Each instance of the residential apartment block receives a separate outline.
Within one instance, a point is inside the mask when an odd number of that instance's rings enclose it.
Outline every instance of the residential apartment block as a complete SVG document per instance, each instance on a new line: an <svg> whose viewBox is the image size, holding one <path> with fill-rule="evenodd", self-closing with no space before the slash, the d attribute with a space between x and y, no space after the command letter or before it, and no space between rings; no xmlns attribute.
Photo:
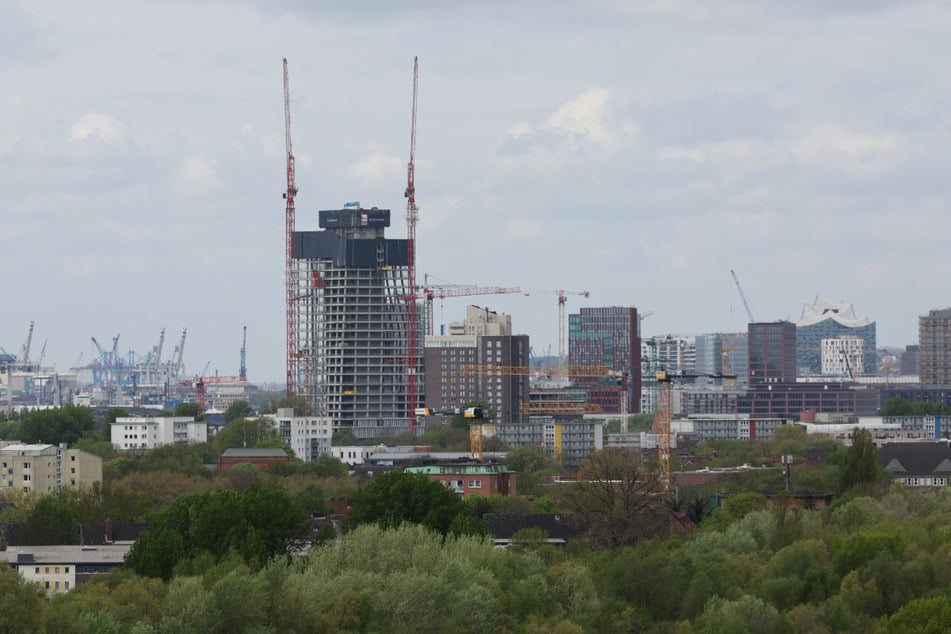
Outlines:
<svg viewBox="0 0 951 634"><path fill-rule="evenodd" d="M65 445L27 444L13 443L0 449L0 492L7 490L22 490L45 494L54 492L63 487L76 488L87 488L102 480L102 460L99 456L77 449L67 449Z"/></svg>
<svg viewBox="0 0 951 634"><path fill-rule="evenodd" d="M264 416L271 421L278 433L281 440L291 447L297 458L307 462L315 462L322 453L331 453L331 441L333 433L333 421L330 417L294 416L293 408L280 408L276 414Z"/></svg>
<svg viewBox="0 0 951 634"><path fill-rule="evenodd" d="M148 450L171 444L195 444L207 442L207 425L203 422L196 422L194 417L126 417L116 419L115 423L111 424L111 442L115 448L122 450L144 449Z"/></svg>
<svg viewBox="0 0 951 634"><path fill-rule="evenodd" d="M951 385L951 308L936 310L930 310L928 315L919 317L919 361L920 365L919 376L920 383L924 385Z"/></svg>

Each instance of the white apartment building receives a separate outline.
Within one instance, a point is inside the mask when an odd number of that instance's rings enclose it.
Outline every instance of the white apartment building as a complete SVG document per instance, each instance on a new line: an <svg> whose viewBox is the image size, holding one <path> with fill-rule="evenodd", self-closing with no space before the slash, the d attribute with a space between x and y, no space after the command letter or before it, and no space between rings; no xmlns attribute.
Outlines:
<svg viewBox="0 0 951 634"><path fill-rule="evenodd" d="M292 408L280 408L276 414L264 415L267 419L271 420L282 441L292 448L296 457L306 462L312 462L317 460L320 454L331 453L331 442L333 431L333 420L329 417L295 417Z"/></svg>
<svg viewBox="0 0 951 634"><path fill-rule="evenodd" d="M130 417L118 418L111 426L111 442L119 450L144 449L151 449L170 444L197 444L207 442L207 425L203 422L196 422L193 417Z"/></svg>

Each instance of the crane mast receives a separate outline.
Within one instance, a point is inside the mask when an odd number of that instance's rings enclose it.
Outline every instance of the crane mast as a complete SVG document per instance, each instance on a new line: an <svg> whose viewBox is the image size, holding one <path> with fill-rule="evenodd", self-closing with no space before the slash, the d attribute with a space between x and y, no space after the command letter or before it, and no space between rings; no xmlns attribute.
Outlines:
<svg viewBox="0 0 951 634"><path fill-rule="evenodd" d="M286 396L291 398L297 395L297 318L295 308L295 299L297 291L297 274L294 259L295 206L296 186L295 161L292 148L288 67L287 59L283 58L283 65L285 134L287 161L287 186L284 196L286 200L286 321Z"/></svg>
<svg viewBox="0 0 951 634"><path fill-rule="evenodd" d="M734 270L730 270L731 276L732 276L749 319L749 323L756 323L753 313Z"/></svg>
<svg viewBox="0 0 951 634"><path fill-rule="evenodd" d="M415 275L416 261L416 226L418 218L418 209L415 202L415 183L414 179L415 163L418 84L418 57L414 57L411 127L410 136L410 153L407 171L407 186L404 194L407 199L407 283L407 353L406 357L407 375L407 413L410 433L415 435L417 420L418 383L417 368L418 361L417 302L417 295Z"/></svg>

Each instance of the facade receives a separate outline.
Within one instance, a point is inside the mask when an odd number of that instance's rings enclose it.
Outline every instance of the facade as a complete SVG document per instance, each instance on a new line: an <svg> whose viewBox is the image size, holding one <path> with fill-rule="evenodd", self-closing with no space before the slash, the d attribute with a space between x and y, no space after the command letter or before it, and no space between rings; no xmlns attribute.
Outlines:
<svg viewBox="0 0 951 634"><path fill-rule="evenodd" d="M919 375L920 369L920 344L906 345L905 351L901 354L900 363L900 371L903 376L915 376Z"/></svg>
<svg viewBox="0 0 951 634"><path fill-rule="evenodd" d="M850 446L853 431L857 428L868 430L872 436L874 443L880 447L888 443L918 441L931 441L940 440L948 430L949 421L947 417L935 416L892 416L888 417L870 416L862 416L857 421L846 423L802 423L808 434L822 436L841 441Z"/></svg>
<svg viewBox="0 0 951 634"><path fill-rule="evenodd" d="M512 335L511 316L497 313L475 306L467 306L465 322L454 322L449 325L449 335L429 336L425 337L425 406L438 410L455 408L474 401L482 401L499 422L518 422L520 403L529 400L530 347L528 335Z"/></svg>
<svg viewBox="0 0 951 634"><path fill-rule="evenodd" d="M700 387L686 385L673 385L671 393L671 415L684 415L733 414L737 412L737 401L744 391L734 388L714 386Z"/></svg>
<svg viewBox="0 0 951 634"><path fill-rule="evenodd" d="M864 340L854 336L841 336L834 338L821 340L821 375L826 376L837 376L848 377L854 380L864 366Z"/></svg>
<svg viewBox="0 0 951 634"><path fill-rule="evenodd" d="M407 388L408 252L406 239L386 239L384 230L390 226L390 211L383 209L361 209L358 203L350 203L345 209L319 211L319 231L299 231L295 233L293 256L297 265L291 283L297 286L295 309L297 372L297 395L310 402L317 417L330 417L335 429L349 428L359 438L393 435L409 430ZM417 372L422 373L423 367L416 349ZM418 320L419 332L416 340L422 342L422 320ZM418 386L425 384L421 377Z"/></svg>
<svg viewBox="0 0 951 634"><path fill-rule="evenodd" d="M297 457L305 462L312 462L317 460L320 454L331 453L331 441L333 433L333 421L328 417L295 417L292 408L280 408L276 414L264 416L272 422L279 435L279 438L291 448Z"/></svg>
<svg viewBox="0 0 951 634"><path fill-rule="evenodd" d="M483 433L486 438L495 437L511 447L526 447L540 449L549 457L566 467L577 467L588 455L604 447L603 423L595 420L586 420L567 422L557 422L551 416L530 416L529 422L506 424L483 424Z"/></svg>
<svg viewBox="0 0 951 634"><path fill-rule="evenodd" d="M581 307L579 313L568 315L568 366L574 368L606 368L611 374L605 377L591 376L578 376L573 379L575 384L587 387L591 392L591 403L602 407L604 413L635 413L640 411L642 382L640 321L636 307ZM625 374L627 378L626 391L622 398L619 394L618 377Z"/></svg>
<svg viewBox="0 0 951 634"><path fill-rule="evenodd" d="M737 412L759 416L773 416L800 420L815 413L846 413L860 415L873 415L881 408L881 391L873 386L852 386L839 383L789 383L787 384L765 384L751 387L737 399Z"/></svg>
<svg viewBox="0 0 951 634"><path fill-rule="evenodd" d="M693 435L698 442L716 439L747 440L768 440L776 429L791 421L783 418L763 417L752 417L747 414L736 414L734 415L705 415L688 417L693 427Z"/></svg>
<svg viewBox="0 0 951 634"><path fill-rule="evenodd" d="M131 544L112 544L110 545L90 546L68 545L12 547L0 552L0 560L19 572L24 579L36 583L50 595L65 593L95 576L108 573L122 566L125 557L131 548Z"/></svg>
<svg viewBox="0 0 951 634"><path fill-rule="evenodd" d="M752 386L774 383L796 383L796 362L797 328L795 324L786 321L752 323L748 324L748 384Z"/></svg>
<svg viewBox="0 0 951 634"><path fill-rule="evenodd" d="M349 466L363 465L372 454L382 449L386 451L386 446L366 446L358 445L354 446L332 446L330 449L330 454Z"/></svg>
<svg viewBox="0 0 951 634"><path fill-rule="evenodd" d="M408 473L424 474L431 480L442 482L446 486L466 498L475 495L479 495L487 498L495 493L505 496L512 496L516 494L517 474L503 465L493 464L442 464L408 467L404 471Z"/></svg>
<svg viewBox="0 0 951 634"><path fill-rule="evenodd" d="M813 304L805 304L800 319L796 322L797 366L803 374L820 374L822 369L821 343L823 339L833 339L844 336L862 339L865 352L859 369L861 374L874 374L876 370L876 324L865 318L858 318L851 304L840 302L833 302L818 294Z"/></svg>
<svg viewBox="0 0 951 634"><path fill-rule="evenodd" d="M951 308L936 310L930 310L928 315L919 317L919 360L920 364L919 377L920 383L924 385L951 385Z"/></svg>
<svg viewBox="0 0 951 634"><path fill-rule="evenodd" d="M115 448L122 450L144 449L148 450L171 444L198 444L207 442L207 426L205 422L195 421L194 417L159 417L130 417L118 418L110 425L111 441Z"/></svg>
<svg viewBox="0 0 951 634"><path fill-rule="evenodd" d="M907 487L924 488L934 488L947 486L951 477L951 444L946 441L906 443L891 443L883 445L876 455L876 464L895 475L895 481Z"/></svg>
<svg viewBox="0 0 951 634"><path fill-rule="evenodd" d="M68 449L64 446L14 443L0 449L0 492L11 490L31 491L41 495L54 492L64 487L81 489L92 487L93 483L102 481L102 460L99 456L77 449Z"/></svg>

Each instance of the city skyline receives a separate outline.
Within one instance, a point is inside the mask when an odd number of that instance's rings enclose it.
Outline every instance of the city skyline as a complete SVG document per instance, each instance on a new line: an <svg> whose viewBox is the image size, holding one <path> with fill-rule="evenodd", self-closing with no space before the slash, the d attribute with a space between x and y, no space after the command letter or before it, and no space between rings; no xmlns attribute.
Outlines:
<svg viewBox="0 0 951 634"><path fill-rule="evenodd" d="M317 212L354 200L393 211L393 237L405 236L403 187L408 156L412 58L420 58L417 166L418 271L452 283L591 291L590 298L568 297L567 313L584 307L635 306L644 314L643 334L745 332L747 317L729 271L735 269L758 320L795 319L816 294L854 305L857 314L876 322L878 348L917 344L919 316L951 305L943 238L951 227L942 180L950 162L946 26L951 24L951 8L914 2L830 3L680 2L507 3L494 9L422 2L335 7L327 3L280 2L114 3L6 2L0 10L0 76L8 90L0 100L0 204L5 230L0 346L17 355L34 320L33 360L47 340L46 362L65 372L83 352L89 363L93 336L106 348L118 333L120 351L146 354L166 328L166 351L187 326L187 371L237 375L243 327L248 326L247 363L251 381L280 382L284 378L284 151L281 58L288 57L298 186L297 229L316 230ZM536 352L559 349L556 296L498 296L436 300L437 321L462 321L467 302L512 315L514 332L529 335Z"/></svg>

